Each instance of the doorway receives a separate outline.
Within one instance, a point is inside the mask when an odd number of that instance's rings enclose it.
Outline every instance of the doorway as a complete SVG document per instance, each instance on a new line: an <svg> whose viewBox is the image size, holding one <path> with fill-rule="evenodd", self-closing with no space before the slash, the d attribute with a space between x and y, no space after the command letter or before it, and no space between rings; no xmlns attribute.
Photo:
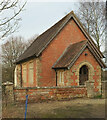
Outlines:
<svg viewBox="0 0 107 120"><path fill-rule="evenodd" d="M79 85L85 85L85 83L88 79L88 67L85 65L84 65L80 68L79 73Z"/></svg>

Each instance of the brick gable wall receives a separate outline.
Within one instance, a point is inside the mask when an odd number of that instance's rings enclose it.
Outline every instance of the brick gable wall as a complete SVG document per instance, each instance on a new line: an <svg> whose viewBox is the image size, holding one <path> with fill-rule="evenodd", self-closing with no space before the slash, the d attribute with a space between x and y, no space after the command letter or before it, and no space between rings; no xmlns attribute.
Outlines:
<svg viewBox="0 0 107 120"><path fill-rule="evenodd" d="M68 22L68 23L57 36L48 46L43 52L41 58L41 72L39 76L41 76L41 78L39 80L40 83L38 84L41 86L56 86L56 75L55 70L52 69L53 64L54 64L61 55L66 48L72 43L72 44L80 41L86 40L85 36L83 34L77 25L74 21L75 20L72 20Z"/></svg>
<svg viewBox="0 0 107 120"><path fill-rule="evenodd" d="M17 75L17 79L15 80L17 84L15 87L20 87L22 88L16 88L14 89L16 100L25 100L26 91L25 87L30 87L29 89L29 93L28 93L31 99L32 100L36 100L36 98L41 99L51 99L52 97L56 99L63 98L63 97L67 98L78 97L83 97L87 95L87 91L86 87L82 87L78 86L79 84L79 70L83 64L88 66L90 70L90 74L89 79L94 82L94 90L95 92L100 94L101 90L101 68L97 62L94 57L91 53L87 48L85 50L80 56L70 70L65 70L64 73L64 82L63 87L65 87L69 86L69 88L60 88L60 86L58 78L57 79L57 84L59 87L58 89L57 87L53 89L52 87L56 86L56 73L54 69L52 69L53 64L57 61L57 60L63 53L66 48L71 44L81 41L86 40L86 38L77 25L73 20L70 20L68 23L62 30L54 39L43 52L38 58L33 59L21 64L22 66L22 81L21 80L20 73L21 66L19 65L17 65L17 69L16 71ZM31 69L29 68L31 61L33 65L33 70L31 78L28 75L32 73L28 71ZM42 88L42 87L47 86L47 88L46 89ZM87 53L88 55L86 56L83 54ZM25 66L26 71L23 70ZM33 77L33 84L32 81L32 75ZM21 85L21 81L22 82L22 86ZM25 76L24 71L26 74ZM38 88L39 86L40 88L40 89ZM59 72L61 71L56 71ZM26 79L25 81L23 80Z"/></svg>

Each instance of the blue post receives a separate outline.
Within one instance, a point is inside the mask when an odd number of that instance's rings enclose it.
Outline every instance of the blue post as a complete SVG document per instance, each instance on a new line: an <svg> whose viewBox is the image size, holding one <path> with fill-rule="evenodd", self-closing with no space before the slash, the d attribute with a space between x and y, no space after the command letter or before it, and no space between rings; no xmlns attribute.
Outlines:
<svg viewBox="0 0 107 120"><path fill-rule="evenodd" d="M23 120L26 120L27 108L28 96L29 95L26 95L26 99L25 110L25 119Z"/></svg>

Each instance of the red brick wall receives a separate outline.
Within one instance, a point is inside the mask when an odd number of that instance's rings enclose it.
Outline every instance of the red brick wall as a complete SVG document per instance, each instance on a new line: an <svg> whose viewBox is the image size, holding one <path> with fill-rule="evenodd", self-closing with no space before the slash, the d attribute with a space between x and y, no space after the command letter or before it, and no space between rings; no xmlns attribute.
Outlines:
<svg viewBox="0 0 107 120"><path fill-rule="evenodd" d="M39 103L42 99L42 101L44 100L48 100L52 99L55 100L68 99L78 97L85 97L87 94L86 89L85 87L81 87L73 88L75 87L61 88L55 87L51 88L47 87L48 88L29 88L27 93L28 95L28 100L31 101L39 101ZM26 89L24 88L16 89L18 88L14 89L15 99L17 101L25 101L26 97Z"/></svg>
<svg viewBox="0 0 107 120"><path fill-rule="evenodd" d="M74 65L78 65L83 61L88 61L94 68L95 70L98 65L99 67L99 65L95 58L89 50L90 49L86 48L83 53L79 56L78 60L76 61ZM85 53L87 53L87 56L85 56Z"/></svg>
<svg viewBox="0 0 107 120"><path fill-rule="evenodd" d="M64 72L64 78L65 86L68 86L68 84L65 82L69 82L70 84L69 85L70 86L78 86L79 84L78 76L77 73L77 69L78 69L80 64L86 62L87 62L92 65L93 69L94 69L92 75L91 73L92 78L91 76L92 79L89 78L89 80L93 80L94 84L94 90L97 92L102 89L100 88L101 86L101 67L100 66L92 54L87 47L84 51L79 57L75 63L71 68L71 69ZM69 81L68 77L69 78L72 80L71 84ZM87 53L87 56L85 56L85 53ZM68 74L68 72L71 72L71 74Z"/></svg>
<svg viewBox="0 0 107 120"><path fill-rule="evenodd" d="M28 66L29 68L29 62L31 61L26 62L27 71L26 78L27 78L26 83L22 82L24 88L25 87L31 87L42 86L40 87L47 86L56 86L56 74L54 69L52 69L52 67L53 65L62 54L67 47L72 43L72 44L86 39L84 35L79 28L76 23L72 20L71 20L54 39L43 52L39 60L41 61L37 62L37 59L35 59L33 60L34 70L33 74L34 78L34 83L32 85L30 84L29 75L29 71ZM75 72L79 64L84 61L88 61L94 68L95 74L93 77L93 78L95 81L95 91L98 91L98 87L97 86L99 85L98 78L99 80L101 76L99 75L97 75L98 68L96 67L100 67L99 65L93 56L89 51L87 48L81 55L71 69L71 74L72 72L71 79L73 80L69 85L68 82L69 82L68 77L67 79L68 73L67 75L65 70L65 86L77 86L78 84L76 80L77 80L77 77L75 73L72 68L75 66ZM84 53L87 52L88 54L88 56L85 56ZM23 79L23 71L22 73L22 81ZM23 64L22 66L22 72L23 70Z"/></svg>
<svg viewBox="0 0 107 120"><path fill-rule="evenodd" d="M77 25L72 19L62 30L57 36L48 46L43 52L42 54L41 61L42 64L40 65L42 66L41 69L41 75L40 73L41 78L38 80L40 84L38 85L43 86L56 86L56 76L55 72L52 68L53 65L61 55L66 48L72 43L78 42L86 39L85 37Z"/></svg>
<svg viewBox="0 0 107 120"><path fill-rule="evenodd" d="M93 66L94 70L94 76L93 74L94 83L95 91L97 92L99 89L96 87L100 85L101 81L98 80L101 80L101 70L100 72L101 68L98 63L94 57L90 52L88 49L86 49L79 58L77 62L74 64L77 65L83 61L87 61ZM87 53L89 55L86 56L83 54Z"/></svg>

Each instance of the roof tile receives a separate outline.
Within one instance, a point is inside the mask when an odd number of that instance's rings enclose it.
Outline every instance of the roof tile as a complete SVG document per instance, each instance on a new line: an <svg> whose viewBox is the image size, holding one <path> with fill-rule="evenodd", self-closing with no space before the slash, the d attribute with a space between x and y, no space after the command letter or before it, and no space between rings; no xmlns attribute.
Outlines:
<svg viewBox="0 0 107 120"><path fill-rule="evenodd" d="M59 59L54 65L52 68L67 68L73 60L75 57L80 51L85 44L86 46L87 40L85 40L77 43L72 44L65 50L63 54Z"/></svg>

